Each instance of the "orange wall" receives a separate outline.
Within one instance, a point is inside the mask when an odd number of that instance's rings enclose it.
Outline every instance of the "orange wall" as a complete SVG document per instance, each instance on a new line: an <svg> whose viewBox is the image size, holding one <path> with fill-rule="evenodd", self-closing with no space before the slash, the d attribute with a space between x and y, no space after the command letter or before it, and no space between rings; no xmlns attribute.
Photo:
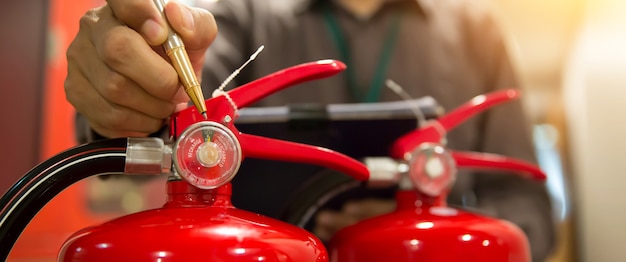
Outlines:
<svg viewBox="0 0 626 262"><path fill-rule="evenodd" d="M41 127L40 160L46 159L64 150L76 145L73 126L74 116L74 111L70 104L66 101L63 86L67 68L67 62L65 56L65 51L78 31L80 17L90 8L103 3L104 1L51 0L49 4L49 14L47 51L44 87L44 94L42 100L42 120ZM70 234L82 228L102 220L89 214L84 202L85 196L83 183L79 182L63 192L46 205L29 225L16 244L9 257L9 261L54 261L57 253L63 242Z"/></svg>

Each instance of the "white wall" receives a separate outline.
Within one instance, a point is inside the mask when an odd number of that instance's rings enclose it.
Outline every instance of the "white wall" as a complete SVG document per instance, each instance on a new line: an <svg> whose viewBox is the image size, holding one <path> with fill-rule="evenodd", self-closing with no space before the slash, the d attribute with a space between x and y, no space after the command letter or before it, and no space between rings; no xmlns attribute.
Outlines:
<svg viewBox="0 0 626 262"><path fill-rule="evenodd" d="M575 185L579 224L579 237L582 261L625 261L624 237L626 233L626 177L624 173L626 158L626 4L621 1L596 0L588 5L586 19L565 72L564 95L567 107L567 119L571 136L570 142L575 179Z"/></svg>

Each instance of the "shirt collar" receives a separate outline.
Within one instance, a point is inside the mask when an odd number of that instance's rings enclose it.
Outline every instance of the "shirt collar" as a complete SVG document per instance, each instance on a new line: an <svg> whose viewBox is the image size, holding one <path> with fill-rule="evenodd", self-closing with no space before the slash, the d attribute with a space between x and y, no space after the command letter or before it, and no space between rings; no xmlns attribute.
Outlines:
<svg viewBox="0 0 626 262"><path fill-rule="evenodd" d="M294 5L295 5L295 9L293 9L297 12L303 12L309 9L315 4L324 1L331 1L329 0L291 0ZM401 2L399 1L411 2L415 3L418 9L419 8L424 14L428 15L430 12L431 8L432 0L387 0L385 1L392 2Z"/></svg>

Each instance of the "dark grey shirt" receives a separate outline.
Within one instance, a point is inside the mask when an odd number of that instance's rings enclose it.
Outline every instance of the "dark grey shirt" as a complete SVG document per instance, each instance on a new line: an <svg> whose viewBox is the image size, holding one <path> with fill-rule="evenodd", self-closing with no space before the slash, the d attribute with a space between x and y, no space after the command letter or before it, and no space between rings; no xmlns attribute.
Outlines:
<svg viewBox="0 0 626 262"><path fill-rule="evenodd" d="M367 88L379 61L379 53L395 9L402 8L405 12L400 27L400 33L385 77L395 81L413 97L432 96L446 109L451 110L475 96L503 88L519 87L512 69L499 28L486 10L476 3L468 1L391 1L369 20L359 20L338 7L333 9L346 37L353 61L349 66L354 67L360 88ZM338 48L334 45L321 14L312 3L321 1L293 0L222 0L210 8L217 20L219 31L218 37L207 53L202 83L206 98L233 71L243 63L259 46L264 45L265 49L229 86L234 87L292 65L328 58L340 59ZM521 102L514 102L491 110L469 121L450 134L450 147L458 149L492 152L534 161L534 153L529 133L530 127L522 112ZM308 102L323 103L337 103L354 102L346 85L346 73L329 78L305 83L270 96L257 104L266 106ZM395 101L400 99L395 93L383 87L380 101Z"/></svg>
<svg viewBox="0 0 626 262"><path fill-rule="evenodd" d="M237 86L290 66L326 58L342 59L323 14L326 3L330 5L332 14L338 21L352 60L348 66L353 67L358 85L365 93L380 62L381 52L396 13L401 12L399 31L385 76L401 85L413 98L432 96L447 109L451 110L475 96L503 88L520 87L507 54L505 39L492 14L478 1L440 0L391 0L384 4L378 12L366 19L353 16L345 10L323 0L221 0L207 7L215 16L219 32L215 41L207 52L202 84L206 98L233 71L241 65L259 46L264 45L265 49L228 87ZM453 203L479 207L484 212L513 221L524 229L529 236L535 261L540 261L548 255L555 240L550 201L544 186L505 174L469 174L461 173L449 200ZM516 101L490 110L468 121L449 134L449 147L453 149L489 152L535 161L534 149L529 131L530 127L520 102ZM357 102L352 96L347 85L346 72L335 76L303 84L274 94L261 101L257 106L271 106L295 103L334 103ZM379 101L393 101L400 100L397 94L383 87Z"/></svg>
<svg viewBox="0 0 626 262"><path fill-rule="evenodd" d="M389 31L397 13L401 13L397 36L384 77L395 81L413 97L432 96L449 111L475 96L503 88L520 87L515 77L504 39L492 14L479 1L445 0L388 0L374 15L366 19L353 16L345 10L330 4L331 13L336 19L344 37L352 60L348 65L353 68L357 84L365 93L377 70L384 44L390 36ZM228 86L232 88L293 65L329 58L341 60L340 52L332 37L322 11L327 0L221 0L207 7L216 18L219 34L207 52L202 84L206 98L262 44L265 50ZM449 203L479 208L482 212L512 221L521 227L529 237L534 261L544 261L554 244L555 234L550 202L545 186L506 174L460 173L449 198ZM449 147L453 149L489 152L535 161L534 150L530 134L530 127L519 101L497 107L471 119L448 134ZM345 72L332 77L303 84L274 94L261 101L257 106L271 106L298 103L334 103L357 102L350 93ZM294 185L275 181L261 183L251 180L233 189L245 188L245 193L253 198L261 198L272 191L282 191ZM88 134L85 120L78 117L77 134L82 142ZM379 101L395 101L401 99L394 93L383 87ZM276 203L266 203L268 209Z"/></svg>

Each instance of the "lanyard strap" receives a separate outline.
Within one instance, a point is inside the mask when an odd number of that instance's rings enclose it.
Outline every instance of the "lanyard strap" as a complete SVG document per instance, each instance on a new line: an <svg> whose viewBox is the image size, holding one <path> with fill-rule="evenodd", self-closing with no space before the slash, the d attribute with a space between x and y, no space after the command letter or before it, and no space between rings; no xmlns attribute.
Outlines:
<svg viewBox="0 0 626 262"><path fill-rule="evenodd" d="M378 62L371 82L366 94L363 94L359 88L356 79L356 75L350 55L350 51L347 42L342 33L338 22L336 18L332 13L329 5L326 5L323 13L325 22L330 33L338 50L342 60L347 66L346 70L347 78L347 85L352 96L356 101L365 102L376 102L380 100L381 92L390 61L397 41L400 26L400 13L394 14L390 29L387 34L384 44L380 53L380 57Z"/></svg>

